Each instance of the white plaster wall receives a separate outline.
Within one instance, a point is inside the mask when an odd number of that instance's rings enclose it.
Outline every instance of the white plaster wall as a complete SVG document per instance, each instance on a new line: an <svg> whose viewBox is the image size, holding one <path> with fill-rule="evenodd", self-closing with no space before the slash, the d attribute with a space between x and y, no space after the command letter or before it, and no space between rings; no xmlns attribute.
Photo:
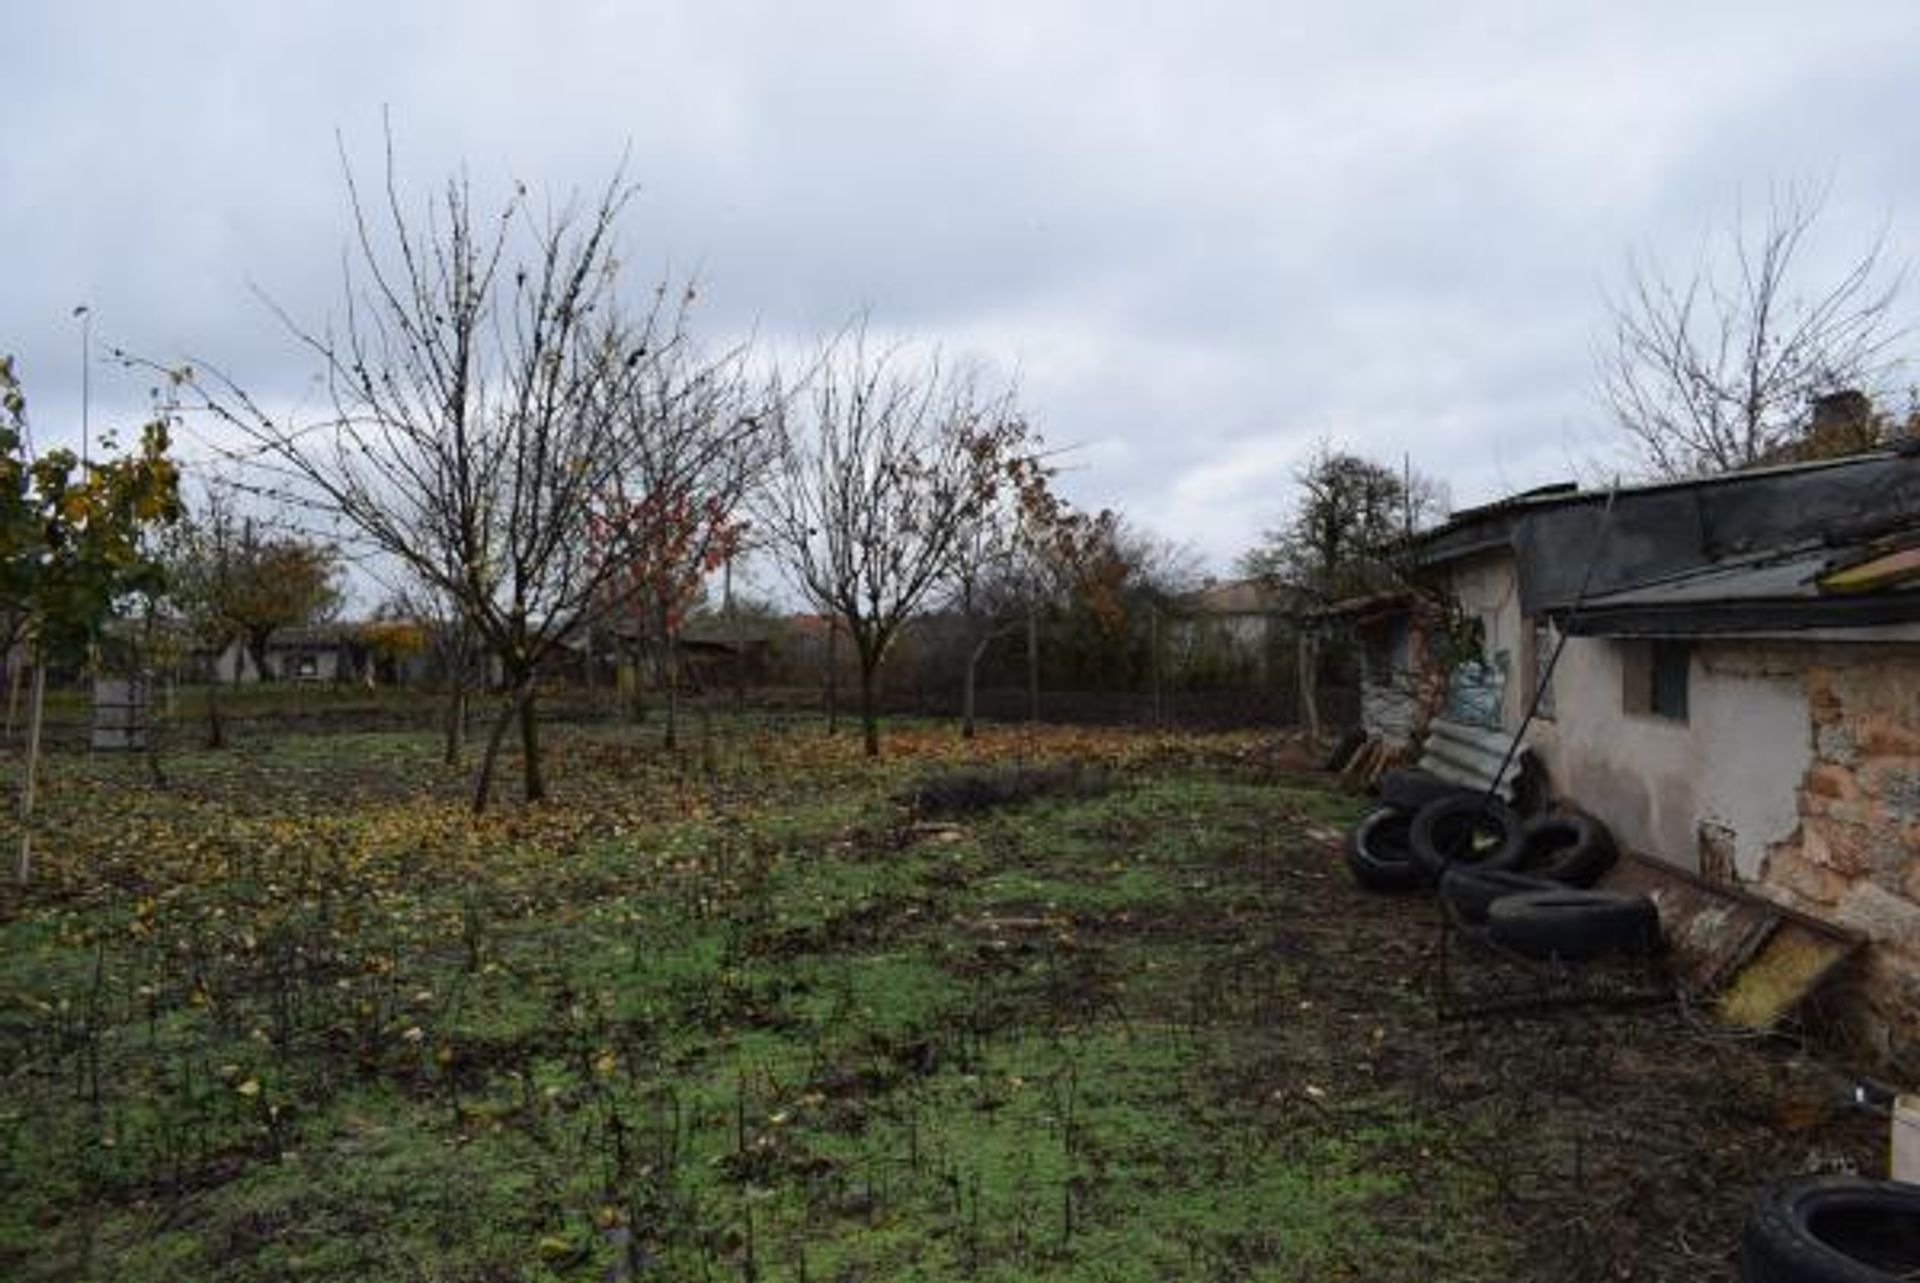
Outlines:
<svg viewBox="0 0 1920 1283"><path fill-rule="evenodd" d="M1449 588L1465 614L1481 619L1484 630L1484 656L1492 664L1503 651L1507 657L1507 682L1502 695L1501 724L1510 731L1517 730L1526 707L1526 680L1523 670L1527 659L1521 642L1527 625L1520 612L1516 565L1510 553L1494 552L1471 558L1451 570Z"/></svg>
<svg viewBox="0 0 1920 1283"><path fill-rule="evenodd" d="M1627 847L1697 872L1701 826L1709 823L1732 832L1735 868L1743 881L1758 878L1768 845L1790 839L1798 826L1797 791L1812 756L1812 726L1802 674L1807 649L1787 643L1734 639L1696 643L1690 673L1687 722L1623 711L1622 641L1578 637L1569 639L1554 673L1554 716L1535 721L1527 739L1546 765L1555 791L1603 819ZM1531 695L1531 621L1521 614L1515 563L1509 554L1495 551L1453 567L1448 586L1464 611L1482 620L1487 660L1506 652L1509 675L1502 699L1502 726L1517 731Z"/></svg>
<svg viewBox="0 0 1920 1283"><path fill-rule="evenodd" d="M1732 640L1696 644L1689 674L1688 721L1623 712L1622 666L1625 644L1611 639L1572 638L1563 652L1554 678L1556 717L1536 724L1528 740L1543 759L1556 789L1605 821L1624 845L1697 872L1701 824L1710 823L1732 831L1735 867L1744 880L1758 877L1768 844L1790 839L1798 824L1796 793L1812 754L1811 722L1799 659L1791 648Z"/></svg>

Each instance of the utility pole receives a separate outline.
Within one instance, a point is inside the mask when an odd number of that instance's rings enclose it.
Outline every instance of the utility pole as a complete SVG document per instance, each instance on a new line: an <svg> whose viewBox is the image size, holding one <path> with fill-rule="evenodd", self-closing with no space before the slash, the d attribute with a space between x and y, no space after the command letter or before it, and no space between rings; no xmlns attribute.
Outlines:
<svg viewBox="0 0 1920 1283"><path fill-rule="evenodd" d="M91 325L92 313L89 305L83 303L75 307L73 315L81 320L81 354L82 438L81 461L84 469L90 458L90 376L91 354Z"/></svg>

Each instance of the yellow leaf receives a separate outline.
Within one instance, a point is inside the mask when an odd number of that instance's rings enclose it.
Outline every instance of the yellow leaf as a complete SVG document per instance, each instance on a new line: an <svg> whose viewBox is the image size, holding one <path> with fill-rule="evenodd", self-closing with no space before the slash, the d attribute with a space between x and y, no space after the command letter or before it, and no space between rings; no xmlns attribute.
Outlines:
<svg viewBox="0 0 1920 1283"><path fill-rule="evenodd" d="M257 1079L249 1078L237 1085L235 1089L240 1095L250 1098L257 1097L262 1089Z"/></svg>

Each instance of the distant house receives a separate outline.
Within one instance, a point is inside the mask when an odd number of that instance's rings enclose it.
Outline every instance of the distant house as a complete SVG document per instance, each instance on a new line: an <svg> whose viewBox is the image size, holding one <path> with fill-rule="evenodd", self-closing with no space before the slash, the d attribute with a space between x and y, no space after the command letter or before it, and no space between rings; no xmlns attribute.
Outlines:
<svg viewBox="0 0 1920 1283"><path fill-rule="evenodd" d="M1871 942L1857 1012L1887 1055L1920 1065L1920 457L1881 453L1605 492L1554 486L1462 513L1413 541L1417 593L1341 605L1366 654L1365 721L1389 739L1512 738L1535 707L1524 741L1546 768L1553 791L1602 817L1626 846L1694 876L1744 889L1858 933ZM1478 662L1440 664L1442 618L1421 601L1450 601L1478 645Z"/></svg>
<svg viewBox="0 0 1920 1283"><path fill-rule="evenodd" d="M210 677L225 684L249 684L263 680L329 683L358 677L367 658L355 638L353 626L342 623L282 627L273 631L264 650L264 669L244 639L237 637L210 658Z"/></svg>
<svg viewBox="0 0 1920 1283"><path fill-rule="evenodd" d="M1177 597L1167 615L1163 645L1169 672L1194 680L1252 681L1261 686L1276 678L1277 670L1290 662L1297 623L1309 603L1306 595L1269 575L1222 581L1208 581L1203 587Z"/></svg>

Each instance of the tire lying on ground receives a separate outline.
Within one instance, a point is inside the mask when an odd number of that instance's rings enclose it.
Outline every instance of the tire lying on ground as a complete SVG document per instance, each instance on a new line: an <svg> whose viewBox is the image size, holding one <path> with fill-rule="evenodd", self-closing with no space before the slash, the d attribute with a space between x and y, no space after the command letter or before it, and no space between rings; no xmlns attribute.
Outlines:
<svg viewBox="0 0 1920 1283"><path fill-rule="evenodd" d="M1518 863L1522 852L1523 825L1508 807L1479 793L1460 793L1430 802L1415 813L1409 833L1414 858L1424 866L1433 880L1457 864L1487 869L1510 869Z"/></svg>
<svg viewBox="0 0 1920 1283"><path fill-rule="evenodd" d="M1439 882L1439 896L1461 923L1471 926L1485 925L1491 905L1510 895L1562 889L1553 882L1524 873L1498 869L1486 869L1462 865L1448 869Z"/></svg>
<svg viewBox="0 0 1920 1283"><path fill-rule="evenodd" d="M1404 810L1410 813L1418 811L1430 803L1444 798L1466 794L1477 795L1479 791L1459 785L1419 768L1396 768L1382 773L1375 785L1375 792L1382 804Z"/></svg>
<svg viewBox="0 0 1920 1283"><path fill-rule="evenodd" d="M1610 868L1617 858L1617 849L1610 831L1598 820L1582 813L1572 812L1535 819L1525 825L1522 838L1523 848L1518 869L1569 886L1590 887Z"/></svg>
<svg viewBox="0 0 1920 1283"><path fill-rule="evenodd" d="M1358 884L1371 890L1390 891L1410 890L1424 886L1431 880L1423 866L1415 859L1409 847L1410 815L1392 807L1382 807L1368 814L1349 833L1346 846L1346 860L1350 872Z"/></svg>
<svg viewBox="0 0 1920 1283"><path fill-rule="evenodd" d="M1655 952L1660 943L1658 912L1647 896L1577 889L1562 889L1511 894L1492 903L1487 914L1488 937L1492 942L1531 958L1577 961L1612 952L1643 956Z"/></svg>
<svg viewBox="0 0 1920 1283"><path fill-rule="evenodd" d="M1741 1283L1883 1283L1920 1278L1920 1186L1848 1177L1790 1179L1771 1188L1756 1204L1743 1231L1740 1248Z"/></svg>

